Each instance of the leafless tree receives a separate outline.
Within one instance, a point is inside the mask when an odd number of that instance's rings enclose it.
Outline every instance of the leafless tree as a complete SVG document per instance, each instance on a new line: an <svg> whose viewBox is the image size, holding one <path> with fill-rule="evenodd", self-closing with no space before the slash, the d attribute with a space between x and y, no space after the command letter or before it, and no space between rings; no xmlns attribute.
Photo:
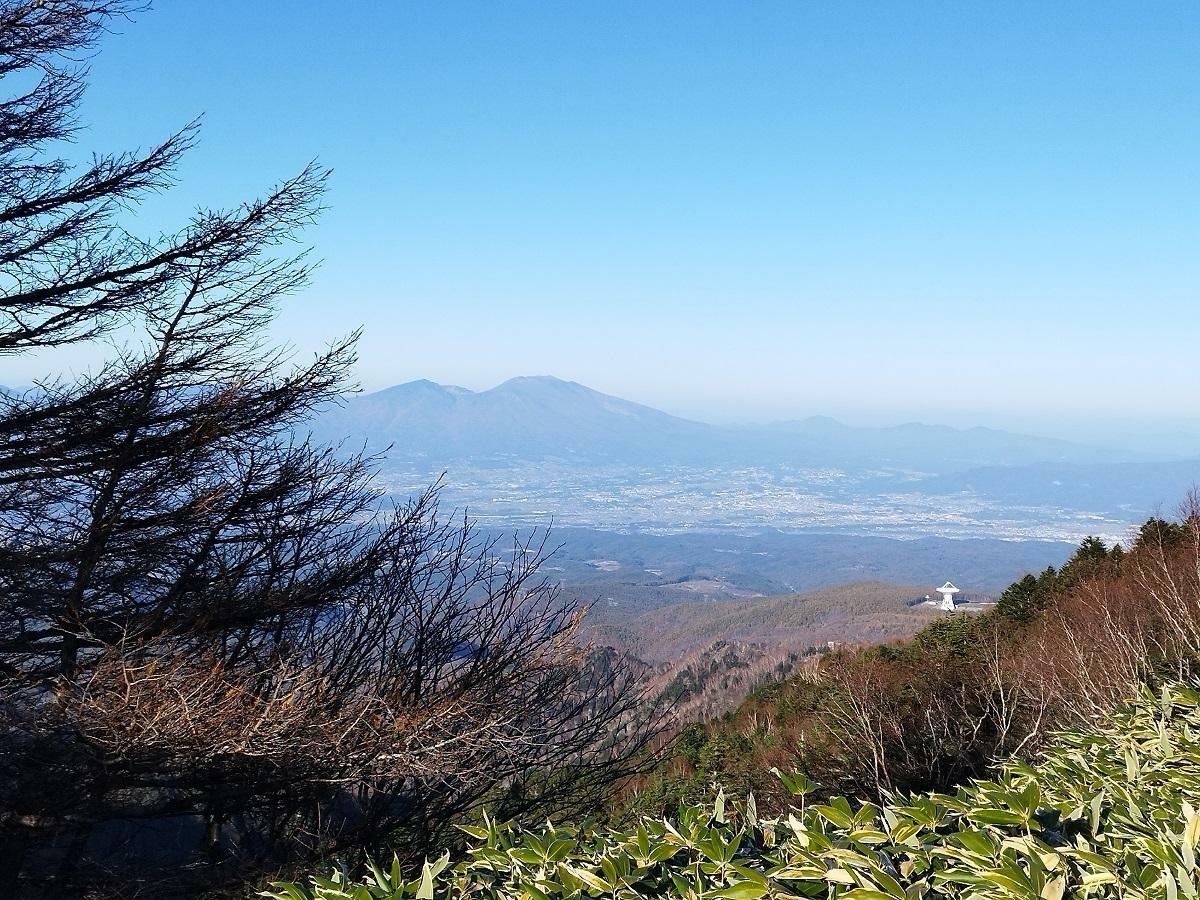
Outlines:
<svg viewBox="0 0 1200 900"><path fill-rule="evenodd" d="M5 0L0 3L0 76L10 93L0 104L0 353L17 354L92 342L119 329L123 338L104 365L86 376L54 379L0 400L0 891L74 895L159 879L161 892L227 884L305 857L394 839L418 853L455 816L488 802L505 815L584 806L635 764L647 734L633 681L619 662L584 651L574 639L580 613L537 574L546 544L518 544L509 555L464 524L440 520L433 491L399 508L386 507L370 481L374 461L309 444L304 423L345 389L353 335L300 366L264 341L277 301L305 284L312 266L296 236L318 213L326 172L314 164L253 202L231 210L200 212L178 232L146 238L125 230L140 198L171 186L173 167L197 136L190 124L149 152L97 156L81 170L56 154L74 135L85 73L79 62L112 20L130 12L122 0Z"/></svg>
<svg viewBox="0 0 1200 900"><path fill-rule="evenodd" d="M819 674L830 688L821 709L822 745L829 748L820 762L822 780L846 789L856 787L878 797L891 791L943 787L983 773L990 760L989 750L996 745L995 724L984 704L988 693L980 688L978 668L948 655L927 653L917 661L886 661L862 652L833 659Z"/></svg>

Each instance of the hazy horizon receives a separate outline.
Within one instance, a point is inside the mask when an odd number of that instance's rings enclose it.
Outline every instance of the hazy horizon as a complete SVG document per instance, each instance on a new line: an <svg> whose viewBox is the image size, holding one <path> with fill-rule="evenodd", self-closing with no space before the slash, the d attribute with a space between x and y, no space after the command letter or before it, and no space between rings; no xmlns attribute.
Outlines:
<svg viewBox="0 0 1200 900"><path fill-rule="evenodd" d="M466 379L402 378L380 385L363 386L361 393L368 394L416 381L427 381L477 392L487 391L513 378L544 376L579 383L591 389L650 407L680 418L721 426L762 425L816 417L829 417L851 427L886 427L914 423L949 426L960 429L983 427L1111 447L1115 449L1180 456L1200 456L1200 422L1190 418L1086 417L1074 418L1060 416L1045 419L1022 414L985 414L947 411L940 414L917 407L907 410L834 409L798 401L756 406L743 397L736 409L714 405L681 405L654 401L654 385L643 385L637 393L623 394L558 373L530 372L515 373L493 382L470 382Z"/></svg>
<svg viewBox="0 0 1200 900"><path fill-rule="evenodd" d="M547 372L681 416L724 423L829 415L854 424L935 423L988 426L1091 441L1166 440L1200 431L1193 344L1200 331L1200 178L1200 68L1193 64L1200 8L1179 3L1134 9L1124 4L872 7L870 16L832 5L604 7L362 5L358 14L306 1L282 16L264 5L162 4L107 38L93 59L77 152L151 145L202 113L201 145L182 163L179 187L140 206L127 222L136 233L180 225L194 207L235 204L315 158L333 168L328 210L305 238L324 262L311 286L287 302L272 333L304 356L362 324L358 378L367 390L419 377L483 389L519 373ZM30 355L0 362L0 383L21 384L61 369L52 359ZM106 354L75 349L69 367L90 366Z"/></svg>
<svg viewBox="0 0 1200 900"><path fill-rule="evenodd" d="M916 423L964 429L980 427L1058 439L1140 453L1176 457L1200 457L1200 417L1117 414L1039 414L1014 410L990 411L935 409L913 403L902 408L876 408L853 404L838 407L818 391L799 391L795 397L756 398L740 392L740 384L728 383L729 395L707 402L675 399L654 383L631 384L626 388L609 386L609 378L591 382L560 372L517 371L491 379L410 374L352 385L353 393L368 394L424 379L445 386L456 386L480 393L514 378L544 375L581 384L596 391L656 409L676 417L719 426L762 425L824 416L853 427L876 428ZM63 374L51 361L33 378L23 379L0 359L0 388L27 389L34 381ZM79 359L79 347L72 347L71 358ZM45 354L42 359L55 360L55 354ZM68 366L65 371L81 371Z"/></svg>

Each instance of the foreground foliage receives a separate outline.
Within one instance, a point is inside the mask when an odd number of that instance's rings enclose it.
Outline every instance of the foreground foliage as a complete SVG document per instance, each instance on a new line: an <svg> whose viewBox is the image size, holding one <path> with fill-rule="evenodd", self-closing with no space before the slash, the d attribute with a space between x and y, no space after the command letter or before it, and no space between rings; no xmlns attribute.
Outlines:
<svg viewBox="0 0 1200 900"><path fill-rule="evenodd" d="M1007 764L994 781L977 781L953 794L893 795L886 804L806 801L815 786L801 775L780 775L795 797L795 807L783 817L759 820L752 797L739 810L727 811L722 796L713 807L684 806L675 820L643 819L634 829L590 831L551 827L532 832L488 822L486 827L466 829L478 842L461 861L452 865L448 855L425 866L417 878L405 880L397 864L387 872L375 866L362 882L352 881L343 870L299 884L277 884L265 896L285 900L432 898L467 895L513 898L674 896L753 900L764 897L841 897L850 900L910 900L917 897L1021 898L1053 900L1064 897L1196 898L1198 879L1196 853L1200 826L1200 683L1175 683L1142 695L1097 725L1059 734L1036 767L1018 761Z"/></svg>

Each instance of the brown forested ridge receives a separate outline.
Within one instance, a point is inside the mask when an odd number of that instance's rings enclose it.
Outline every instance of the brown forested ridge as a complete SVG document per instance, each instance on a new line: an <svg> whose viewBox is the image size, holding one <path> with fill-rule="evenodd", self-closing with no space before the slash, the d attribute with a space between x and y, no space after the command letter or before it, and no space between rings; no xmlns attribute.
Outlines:
<svg viewBox="0 0 1200 900"><path fill-rule="evenodd" d="M910 640L833 652L795 676L760 686L734 711L710 722L687 725L655 773L633 780L619 808L624 811L659 813L712 794L718 784L734 794L754 793L766 808L787 802L787 791L770 770L799 768L820 783L823 793L880 798L894 791L945 790L986 774L1004 758L1034 758L1052 731L1090 723L1147 683L1191 675L1200 657L1200 503L1194 495L1185 500L1176 519L1151 518L1123 544L1108 545L1096 538L1085 539L1064 567L1027 575L1010 586L987 614L950 614L934 620Z"/></svg>

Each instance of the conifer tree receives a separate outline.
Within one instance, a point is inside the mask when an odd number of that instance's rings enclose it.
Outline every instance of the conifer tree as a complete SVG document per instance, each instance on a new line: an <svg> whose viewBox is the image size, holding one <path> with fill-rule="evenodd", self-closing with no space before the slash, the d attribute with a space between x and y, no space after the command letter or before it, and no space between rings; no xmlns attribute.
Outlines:
<svg viewBox="0 0 1200 900"><path fill-rule="evenodd" d="M82 347L117 332L123 337L103 364L84 376L56 378L0 397L0 893L83 894L142 882L188 893L346 846L369 848L400 828L416 853L454 817L488 799L508 815L550 804L588 803L636 757L641 739L628 672L618 666L597 677L572 639L580 614L538 575L542 546L523 545L507 565L470 527L440 521L433 493L398 509L383 509L370 479L373 461L309 444L304 423L342 392L353 358L353 334L300 366L267 342L265 330L280 300L305 285L312 265L297 237L318 213L327 172L314 164L239 208L201 212L174 233L141 237L130 230L139 200L171 186L175 165L198 137L191 124L147 152L104 154L77 168L61 154L74 137L86 73L77 62L128 6L120 0L6 0L0 3L0 352L8 356Z"/></svg>

